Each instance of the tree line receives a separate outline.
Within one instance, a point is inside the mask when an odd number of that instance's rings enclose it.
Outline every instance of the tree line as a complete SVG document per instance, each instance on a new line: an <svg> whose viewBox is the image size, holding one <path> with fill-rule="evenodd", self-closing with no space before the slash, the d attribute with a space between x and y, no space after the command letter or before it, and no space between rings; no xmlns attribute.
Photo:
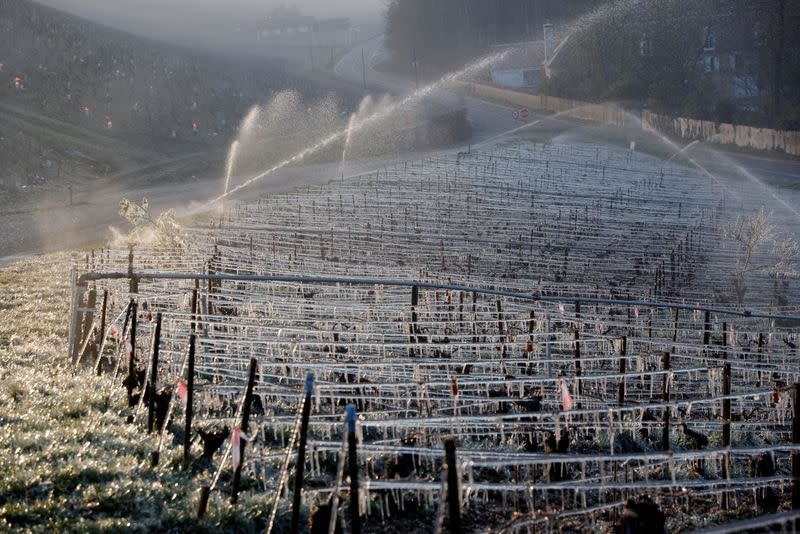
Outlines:
<svg viewBox="0 0 800 534"><path fill-rule="evenodd" d="M488 46L499 44L541 39L543 23L568 20L604 2L599 0L499 0L393 0L388 5L386 16L386 44L393 54L397 64L409 64L415 59L430 72L436 69L446 69L462 63L467 59L484 53Z"/></svg>
<svg viewBox="0 0 800 534"><path fill-rule="evenodd" d="M542 90L552 95L590 101L619 101L634 108L647 107L656 111L722 122L731 122L788 129L800 129L800 0L617 0L609 1L579 0L567 2L544 0L391 0L386 13L386 43L400 69L416 60L421 70L431 73L448 69L487 52L491 45L542 39L542 24L554 23L560 35L571 35L550 68L550 78L543 75Z"/></svg>

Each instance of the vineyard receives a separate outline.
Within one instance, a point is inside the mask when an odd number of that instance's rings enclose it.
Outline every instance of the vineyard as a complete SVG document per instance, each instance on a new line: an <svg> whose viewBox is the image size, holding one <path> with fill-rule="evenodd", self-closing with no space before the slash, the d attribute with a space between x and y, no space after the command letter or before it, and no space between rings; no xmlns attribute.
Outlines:
<svg viewBox="0 0 800 534"><path fill-rule="evenodd" d="M737 304L737 269L741 252L723 230L752 208L702 172L631 151L586 145L509 145L410 162L365 175L233 204L206 223L182 230L180 247L143 243L97 250L74 267L70 349L75 364L107 378L108 388L125 388L130 407L126 421L151 434L153 462L197 469L198 516L221 494L234 505L242 492L265 493L271 505L264 513L267 531L357 532L416 530L461 532L610 531L623 524L637 531L659 525L678 531L724 524L727 532L785 527L800 519L800 423L798 413L800 294L796 278L776 272L747 272L746 306ZM764 260L780 263L769 246Z"/></svg>

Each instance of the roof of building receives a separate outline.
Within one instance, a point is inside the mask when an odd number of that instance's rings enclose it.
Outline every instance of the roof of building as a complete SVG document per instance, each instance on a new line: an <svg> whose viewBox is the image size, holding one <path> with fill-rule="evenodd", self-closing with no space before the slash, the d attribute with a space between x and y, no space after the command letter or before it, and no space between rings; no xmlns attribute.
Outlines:
<svg viewBox="0 0 800 534"><path fill-rule="evenodd" d="M491 46L493 52L509 51L507 55L502 61L497 62L493 65L492 70L506 70L536 68L540 68L544 62L545 58L545 49L543 41L533 41L518 44L500 45Z"/></svg>

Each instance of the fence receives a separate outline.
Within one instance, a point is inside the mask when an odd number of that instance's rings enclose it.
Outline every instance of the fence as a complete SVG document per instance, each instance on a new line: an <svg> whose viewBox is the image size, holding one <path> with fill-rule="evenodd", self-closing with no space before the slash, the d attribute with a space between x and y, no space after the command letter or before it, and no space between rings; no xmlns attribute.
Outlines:
<svg viewBox="0 0 800 534"><path fill-rule="evenodd" d="M699 140L722 144L729 144L761 150L777 151L796 156L800 156L800 131L784 131L746 126L661 115L645 110L642 114L642 128L687 140Z"/></svg>
<svg viewBox="0 0 800 534"><path fill-rule="evenodd" d="M593 103L538 94L531 94L473 82L454 81L468 95L507 103L516 106L540 110L547 110L572 118L622 127L636 127L687 140L699 140L722 144L728 144L760 150L776 151L800 157L800 131L785 131L722 123L657 114L647 110L641 111L641 119L613 103Z"/></svg>
<svg viewBox="0 0 800 534"><path fill-rule="evenodd" d="M540 94L525 93L472 82L454 81L455 85L461 88L468 95L507 103L521 107L539 110L548 110L568 117L622 127L635 125L637 121L619 105L603 103L591 103Z"/></svg>

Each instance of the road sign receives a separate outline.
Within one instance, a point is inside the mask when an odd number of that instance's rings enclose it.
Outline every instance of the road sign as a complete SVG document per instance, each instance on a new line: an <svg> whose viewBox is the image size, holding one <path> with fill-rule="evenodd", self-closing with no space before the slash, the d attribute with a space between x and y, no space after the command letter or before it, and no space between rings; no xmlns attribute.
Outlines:
<svg viewBox="0 0 800 534"><path fill-rule="evenodd" d="M512 115L515 120L524 119L528 118L530 114L529 110L526 108L524 108L520 110L515 110Z"/></svg>

